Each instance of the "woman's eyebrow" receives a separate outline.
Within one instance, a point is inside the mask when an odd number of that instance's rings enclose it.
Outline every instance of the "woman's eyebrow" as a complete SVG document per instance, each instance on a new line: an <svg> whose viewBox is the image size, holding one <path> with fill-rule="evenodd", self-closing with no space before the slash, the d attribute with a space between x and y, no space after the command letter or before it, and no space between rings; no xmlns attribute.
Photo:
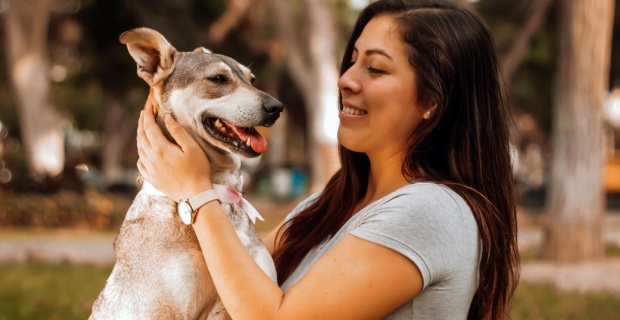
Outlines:
<svg viewBox="0 0 620 320"><path fill-rule="evenodd" d="M393 58L385 51L381 49L370 49L365 51L365 55L368 56L376 54L384 56L391 60L393 60Z"/></svg>
<svg viewBox="0 0 620 320"><path fill-rule="evenodd" d="M377 48L373 48L375 49L369 49L364 52L365 56L370 56L376 54L384 56L391 60L393 60L393 59L385 50ZM354 47L353 51L359 54L357 47Z"/></svg>

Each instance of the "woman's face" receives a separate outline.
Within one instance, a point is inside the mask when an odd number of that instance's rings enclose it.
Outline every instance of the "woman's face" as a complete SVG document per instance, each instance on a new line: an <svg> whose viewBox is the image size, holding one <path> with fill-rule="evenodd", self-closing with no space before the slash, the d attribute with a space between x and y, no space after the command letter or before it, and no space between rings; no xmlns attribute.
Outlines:
<svg viewBox="0 0 620 320"><path fill-rule="evenodd" d="M357 41L351 59L351 66L339 79L339 87L343 106L339 113L340 125L338 132L339 142L348 149L365 153L372 157L376 152L389 157L404 152L410 132L422 121L423 111L418 106L415 71L409 62L405 43L401 39L396 23L391 16L382 15L374 18L367 24Z"/></svg>

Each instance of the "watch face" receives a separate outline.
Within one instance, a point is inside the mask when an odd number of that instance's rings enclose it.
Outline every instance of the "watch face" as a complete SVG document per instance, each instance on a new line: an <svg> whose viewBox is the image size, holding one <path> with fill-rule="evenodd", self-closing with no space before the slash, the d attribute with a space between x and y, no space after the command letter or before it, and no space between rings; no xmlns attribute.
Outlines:
<svg viewBox="0 0 620 320"><path fill-rule="evenodd" d="M184 223L188 225L192 223L192 210L190 206L187 201L180 201L177 206L177 210L182 221Z"/></svg>

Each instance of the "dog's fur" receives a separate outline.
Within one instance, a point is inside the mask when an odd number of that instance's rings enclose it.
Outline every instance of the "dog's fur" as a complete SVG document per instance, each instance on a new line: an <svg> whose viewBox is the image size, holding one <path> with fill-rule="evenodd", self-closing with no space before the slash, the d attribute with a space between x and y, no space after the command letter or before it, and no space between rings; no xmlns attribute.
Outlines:
<svg viewBox="0 0 620 320"><path fill-rule="evenodd" d="M267 94L251 86L254 78L249 69L228 57L211 53L201 47L191 52L178 52L159 32L146 28L138 28L123 33L120 38L138 65L138 75L151 86L147 102L154 106L157 122L168 138L173 141L163 122L163 115L169 113L186 128L203 149L211 163L213 183L229 186L241 191L240 157L254 157L264 150L264 143L257 151L245 144L216 131L215 118L225 122L230 133L234 126L256 136L255 126L272 126L282 110L282 104ZM150 186L146 182L129 209L114 244L116 263L105 287L93 305L91 318L98 319L229 319L213 285L196 237L192 227L183 224L178 216L175 201L144 190ZM261 268L276 282L276 274L272 259L256 233L252 222L240 205L222 203L223 208L240 238Z"/></svg>

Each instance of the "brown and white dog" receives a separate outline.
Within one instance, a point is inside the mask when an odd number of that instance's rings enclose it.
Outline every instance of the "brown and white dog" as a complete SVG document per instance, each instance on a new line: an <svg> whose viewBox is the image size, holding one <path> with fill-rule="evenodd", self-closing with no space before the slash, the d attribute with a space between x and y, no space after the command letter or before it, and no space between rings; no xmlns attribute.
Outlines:
<svg viewBox="0 0 620 320"><path fill-rule="evenodd" d="M252 86L254 77L250 70L229 57L211 53L202 47L190 52L178 52L159 32L146 28L138 28L123 33L120 38L138 65L138 75L151 86L147 102L155 106L157 123L172 142L163 121L164 113L172 114L178 122L186 128L203 149L210 161L212 169L212 182L218 185L222 205L238 235L260 267L276 282L276 272L271 256L255 232L252 208L240 195L243 181L239 170L242 157L256 157L266 150L267 142L254 128L258 126L272 126L284 108L280 102ZM91 319L229 319L213 285L192 226L183 224L178 215L175 201L167 198L145 181L128 211L114 244L116 264L104 288L93 305ZM237 196L237 201L225 201L225 199Z"/></svg>

